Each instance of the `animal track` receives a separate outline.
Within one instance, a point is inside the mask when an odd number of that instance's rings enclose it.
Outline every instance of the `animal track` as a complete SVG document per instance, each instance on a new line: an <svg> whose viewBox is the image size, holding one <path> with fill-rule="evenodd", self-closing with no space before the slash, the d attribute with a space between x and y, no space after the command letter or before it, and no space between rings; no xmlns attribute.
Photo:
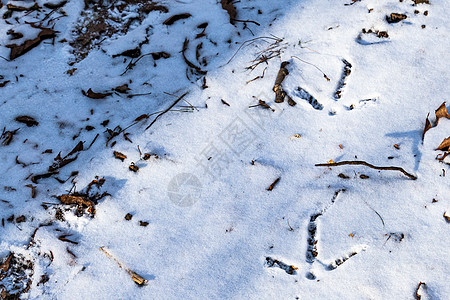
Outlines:
<svg viewBox="0 0 450 300"><path fill-rule="evenodd" d="M312 266L317 259L319 253L317 248L318 240L317 236L318 228L317 219L325 213L336 201L339 194L346 191L345 189L338 189L334 194L332 198L330 203L321 211L310 216L310 220L308 226L307 250L306 253L306 261ZM325 269L329 271L336 269L337 267L341 265L349 259L359 253L360 251L365 250L366 246L362 245L355 248L347 254L336 259L328 265L325 265ZM317 276L310 272L306 272L306 278L311 280L315 280Z"/></svg>
<svg viewBox="0 0 450 300"><path fill-rule="evenodd" d="M339 100L342 96L343 90L346 84L347 79L350 74L351 74L352 70L352 64L350 64L347 60L343 59L342 60L342 61L344 64L343 72L339 81L337 87L335 94L335 100Z"/></svg>
<svg viewBox="0 0 450 300"><path fill-rule="evenodd" d="M308 92L304 89L298 86L295 92L296 96L309 102L314 109L318 110L322 110L323 108L322 104L319 103L316 98L315 98Z"/></svg>
<svg viewBox="0 0 450 300"><path fill-rule="evenodd" d="M361 251L363 251L367 248L364 246L359 246L358 248L350 252L346 255L340 257L336 259L325 268L329 271L330 271L334 270L345 262L350 258L354 256L360 252Z"/></svg>
<svg viewBox="0 0 450 300"><path fill-rule="evenodd" d="M296 270L297 268L292 265L288 265L278 260L274 259L270 257L266 257L266 263L268 267L274 267L276 266L284 270L287 274L292 275L296 275Z"/></svg>

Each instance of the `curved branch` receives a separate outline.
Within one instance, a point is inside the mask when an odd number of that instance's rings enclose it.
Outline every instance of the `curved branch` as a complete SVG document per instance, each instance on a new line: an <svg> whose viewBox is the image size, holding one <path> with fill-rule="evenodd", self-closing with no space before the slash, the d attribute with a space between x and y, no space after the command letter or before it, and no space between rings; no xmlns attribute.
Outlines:
<svg viewBox="0 0 450 300"><path fill-rule="evenodd" d="M405 171L403 168L399 167L390 166L388 167L383 167L375 166L371 164L364 161L340 161L342 162L332 163L315 164L315 166L322 167L324 166L329 167L345 165L362 165L378 170L388 170L399 171L401 172L408 177L413 180L417 180L417 176L411 174Z"/></svg>

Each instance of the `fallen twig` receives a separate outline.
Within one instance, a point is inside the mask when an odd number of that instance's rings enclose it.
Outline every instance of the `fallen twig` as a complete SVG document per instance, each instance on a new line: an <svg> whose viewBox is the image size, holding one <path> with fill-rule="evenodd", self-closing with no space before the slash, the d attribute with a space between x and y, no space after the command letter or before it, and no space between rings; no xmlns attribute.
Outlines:
<svg viewBox="0 0 450 300"><path fill-rule="evenodd" d="M390 170L399 171L401 172L408 177L413 180L416 180L417 178L416 176L409 173L404 170L403 168L399 167L390 166L388 167L383 167L375 166L371 164L364 161L340 161L342 162L329 163L315 164L315 166L322 167L329 167L345 165L363 165L374 169L381 170Z"/></svg>
<svg viewBox="0 0 450 300"><path fill-rule="evenodd" d="M295 58L306 64L308 64L314 67L322 73L324 77L327 81L331 81L330 80L328 77L320 68L313 64L299 58L300 57L294 56L292 56L290 57Z"/></svg>
<svg viewBox="0 0 450 300"><path fill-rule="evenodd" d="M147 280L141 276L125 266L116 258L105 249L105 247L100 247L99 249L108 257L113 260L118 264L120 268L124 269L131 277L134 282L139 285L144 285L148 283L148 280Z"/></svg>
<svg viewBox="0 0 450 300"><path fill-rule="evenodd" d="M266 190L268 191L272 191L275 186L277 185L280 180L281 177L278 177Z"/></svg>
<svg viewBox="0 0 450 300"><path fill-rule="evenodd" d="M149 129L157 120L160 117L169 111L180 101L189 93L187 92L186 92L181 96L170 106L165 110L156 116L154 120L147 126L145 130Z"/></svg>
<svg viewBox="0 0 450 300"><path fill-rule="evenodd" d="M187 59L186 54L185 56L185 52L187 49L189 44L189 40L186 38L183 44L182 53L183 58L186 64L190 67L196 70L199 74L206 75L207 73L208 72L201 69L201 68L195 65Z"/></svg>

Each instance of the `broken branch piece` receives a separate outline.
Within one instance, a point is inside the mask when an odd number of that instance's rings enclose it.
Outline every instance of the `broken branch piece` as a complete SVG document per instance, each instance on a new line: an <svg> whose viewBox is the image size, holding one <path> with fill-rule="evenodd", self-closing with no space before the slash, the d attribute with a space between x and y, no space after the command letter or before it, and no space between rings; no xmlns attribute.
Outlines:
<svg viewBox="0 0 450 300"><path fill-rule="evenodd" d="M133 281L137 284L141 286L146 285L148 282L148 280L147 280L135 272L125 266L116 258L106 250L104 246L99 248L106 256L113 260L118 264L120 268L124 269L131 277Z"/></svg>
<svg viewBox="0 0 450 300"><path fill-rule="evenodd" d="M340 161L342 162L325 163L319 164L315 164L315 166L321 166L319 167L325 166L329 167L345 165L363 165L374 169L381 170L390 170L399 171L401 172L408 177L413 180L416 180L417 178L416 176L409 173L404 170L403 168L399 167L390 166L388 167L383 167L375 166L371 164L364 161Z"/></svg>

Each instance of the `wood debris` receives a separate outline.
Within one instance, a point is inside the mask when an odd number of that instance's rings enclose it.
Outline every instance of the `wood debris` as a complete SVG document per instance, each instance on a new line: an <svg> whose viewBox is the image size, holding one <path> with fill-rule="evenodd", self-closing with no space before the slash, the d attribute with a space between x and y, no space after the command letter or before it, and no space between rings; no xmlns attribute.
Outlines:
<svg viewBox="0 0 450 300"><path fill-rule="evenodd" d="M282 177L278 177L266 190L268 191L272 191L276 185L277 185L281 178Z"/></svg>
<svg viewBox="0 0 450 300"><path fill-rule="evenodd" d="M349 161L333 162L331 159L330 162L323 164L315 164L315 166L325 167L329 167L347 165L361 165L369 167L374 169L381 170L390 170L399 171L401 172L408 177L413 180L416 180L417 178L416 176L405 171L403 168L399 167L390 166L388 167L383 167L375 166L371 164L364 161Z"/></svg>
<svg viewBox="0 0 450 300"><path fill-rule="evenodd" d="M104 246L99 248L107 257L113 260L118 264L120 268L124 269L130 276L135 283L141 286L146 285L148 282L148 280L147 280L135 272L128 268L116 258L111 254L110 254L108 250L106 250Z"/></svg>
<svg viewBox="0 0 450 300"><path fill-rule="evenodd" d="M273 91L274 91L276 95L275 100L276 103L281 103L283 102L286 95L286 93L283 89L281 85L286 76L290 73L289 72L286 67L289 65L289 62L285 61L283 62L282 62L278 73L276 79L275 83L273 87Z"/></svg>

